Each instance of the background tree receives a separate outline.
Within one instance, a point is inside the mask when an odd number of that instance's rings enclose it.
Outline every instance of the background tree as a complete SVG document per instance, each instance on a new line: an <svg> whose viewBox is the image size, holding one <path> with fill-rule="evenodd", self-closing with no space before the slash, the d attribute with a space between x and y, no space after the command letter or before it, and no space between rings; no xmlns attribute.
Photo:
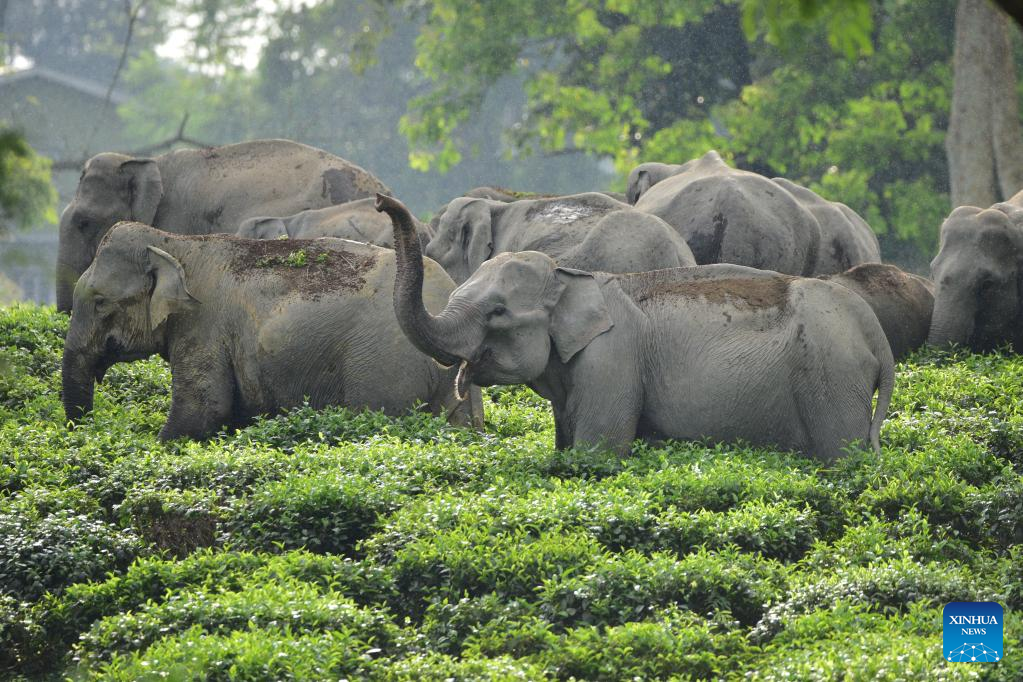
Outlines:
<svg viewBox="0 0 1023 682"><path fill-rule="evenodd" d="M946 143L951 181L952 205L973 205L986 207L1002 199L1007 199L1023 188L1023 133L1020 126L1018 99L1010 33L1016 29L1009 17L989 0L959 0L956 16L954 70L955 76L950 118Z"/></svg>

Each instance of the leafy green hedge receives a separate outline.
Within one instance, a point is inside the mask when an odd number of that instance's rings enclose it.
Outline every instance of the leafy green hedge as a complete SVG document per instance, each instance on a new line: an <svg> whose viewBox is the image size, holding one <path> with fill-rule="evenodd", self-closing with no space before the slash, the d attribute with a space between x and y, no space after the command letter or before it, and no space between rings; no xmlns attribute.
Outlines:
<svg viewBox="0 0 1023 682"><path fill-rule="evenodd" d="M67 319L51 309L21 306L0 313L0 676L67 676L84 679L507 679L877 679L1023 679L1023 553L1023 362L1011 356L928 351L901 364L881 456L859 450L827 468L799 456L735 444L685 443L637 447L629 459L598 451L554 452L552 417L544 401L522 387L486 390L487 433L460 429L418 412L400 418L303 407L204 442L159 443L156 436L169 404L169 372L159 359L115 366L97 391L95 413L72 431L65 427L59 396L60 353ZM996 665L947 664L940 658L940 611L945 601L994 598L1007 606L1006 657Z"/></svg>

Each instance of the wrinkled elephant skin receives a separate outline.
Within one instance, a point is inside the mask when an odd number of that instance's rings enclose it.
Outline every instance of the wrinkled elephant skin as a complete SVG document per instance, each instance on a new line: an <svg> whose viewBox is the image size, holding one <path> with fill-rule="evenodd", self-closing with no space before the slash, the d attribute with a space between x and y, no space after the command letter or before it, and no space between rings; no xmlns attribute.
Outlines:
<svg viewBox="0 0 1023 682"><path fill-rule="evenodd" d="M459 403L453 396L456 368L444 369L415 349L402 334L393 311L394 252L380 247L335 239L272 241L243 240L229 235L185 236L167 233L138 223L120 223L109 232L92 264L78 282L63 360L63 396L67 418L75 421L91 410L94 384L112 364L159 354L169 362L172 375L171 410L159 436L205 438L226 426L241 426L260 414L272 414L307 402L314 407L337 405L402 414L421 401L434 413L448 412L452 423L482 425L480 390L473 388L467 401ZM440 311L455 286L439 266L429 262L423 282L426 305Z"/></svg>
<svg viewBox="0 0 1023 682"><path fill-rule="evenodd" d="M816 275L837 274L855 265L880 262L880 250L877 238L864 220L844 204L824 200L813 192L782 178L769 179L761 175L729 167L717 152L711 151L702 157L680 165L648 163L636 167L630 175L628 194L635 207L661 218L674 227L690 246L699 264L730 263L796 275Z"/></svg>

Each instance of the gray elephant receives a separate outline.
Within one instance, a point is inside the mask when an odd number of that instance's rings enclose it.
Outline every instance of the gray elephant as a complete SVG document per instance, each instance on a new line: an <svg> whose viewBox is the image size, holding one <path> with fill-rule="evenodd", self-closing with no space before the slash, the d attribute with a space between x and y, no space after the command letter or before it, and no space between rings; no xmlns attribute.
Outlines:
<svg viewBox="0 0 1023 682"><path fill-rule="evenodd" d="M276 239L284 237L292 239L309 239L323 237L341 238L368 243L387 248L393 248L393 233L390 220L375 210L375 198L365 198L319 209L308 210L284 217L252 217L243 221L237 231L235 236L251 239ZM424 248L432 236L429 226L416 219L415 224L421 244Z"/></svg>
<svg viewBox="0 0 1023 682"><path fill-rule="evenodd" d="M935 302L928 342L933 345L958 344L979 352L989 351L1009 341L1017 352L1023 349L1023 300L1020 295L1023 279L1023 192L1006 202L997 204L988 209L966 206L955 208L941 226L939 253L931 264L931 277L935 286Z"/></svg>
<svg viewBox="0 0 1023 682"><path fill-rule="evenodd" d="M934 304L933 285L930 280L901 270L894 265L868 263L857 266L837 275L826 275L819 278L840 284L855 292L868 303L876 315L887 338L896 363L927 342Z"/></svg>
<svg viewBox="0 0 1023 682"><path fill-rule="evenodd" d="M663 221L599 193L586 193L552 198L506 202L477 198L459 198L452 201L438 221L434 237L426 248L426 254L441 264L457 283L464 281L485 261L501 253L528 250L542 251L566 267L613 272L633 272L696 264L692 252L674 230Z"/></svg>
<svg viewBox="0 0 1023 682"><path fill-rule="evenodd" d="M260 140L214 148L177 150L152 158L133 158L120 154L102 153L87 161L74 197L61 216L57 265L57 308L68 313L71 309L74 284L91 262L103 235L119 220L133 220L166 230L194 234L234 232L243 220L254 215L285 215L390 191L368 171L327 152L286 140Z"/></svg>
<svg viewBox="0 0 1023 682"><path fill-rule="evenodd" d="M627 194L637 208L660 217L677 229L693 251L699 264L732 263L797 275L836 274L863 262L880 262L880 250L876 237L866 222L845 205L825 200L809 190L782 178L769 179L761 175L729 167L716 151L710 151L702 157L677 166L649 163L640 165L631 172Z"/></svg>
<svg viewBox="0 0 1023 682"><path fill-rule="evenodd" d="M798 278L732 265L703 266L618 275L586 272L560 267L547 255L535 252L504 253L485 263L453 292L443 312L434 316L423 306L420 290L423 263L408 212L396 199L380 195L377 203L394 221L398 265L394 303L400 326L415 346L446 365L459 365L458 385L526 384L553 403L557 448L599 444L625 454L634 439L743 439L757 445L773 445L830 460L842 456L844 445L857 440L879 447L879 430L891 397L894 379L892 354L876 316L861 298L840 285L809 278Z"/></svg>
<svg viewBox="0 0 1023 682"><path fill-rule="evenodd" d="M814 192L785 178L776 177L771 180L787 191L813 215L820 229L820 242L815 273L820 274L840 273L860 264L879 264L881 260L880 247L877 237L866 221L845 204L824 199Z"/></svg>
<svg viewBox="0 0 1023 682"><path fill-rule="evenodd" d="M422 400L434 414L445 410L454 424L483 423L479 389L469 391L470 399L461 403L453 397L454 370L444 370L405 340L395 318L391 301L395 268L394 251L343 240L275 241L242 240L229 235L178 236L137 223L119 223L103 239L96 258L77 283L63 359L63 399L67 419L74 421L92 409L94 385L111 365L159 354L169 362L172 374L172 405L160 439L208 437L223 426L241 426L256 416L303 404L306 397L312 406L339 405L401 414ZM454 285L438 265L427 263L424 282L426 304L440 311Z"/></svg>

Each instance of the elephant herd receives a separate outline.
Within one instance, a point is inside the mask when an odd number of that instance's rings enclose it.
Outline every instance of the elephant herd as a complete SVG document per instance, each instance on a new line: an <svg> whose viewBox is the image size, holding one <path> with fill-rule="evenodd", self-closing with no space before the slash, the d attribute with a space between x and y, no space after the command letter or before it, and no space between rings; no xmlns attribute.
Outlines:
<svg viewBox="0 0 1023 682"><path fill-rule="evenodd" d="M895 362L926 342L964 344L979 350L1019 340L1023 262L1023 194L987 209L960 206L945 220L931 281L881 263L878 239L857 213L794 183L732 168L714 151L681 165L643 163L630 173L626 195L594 192L566 196L526 196L483 186L452 200L428 223L416 219L371 172L323 151L285 140L264 140L200 150L178 150L149 160L104 153L87 162L75 196L61 216L57 279L58 309L72 313L63 358L63 400L68 420L75 422L92 409L94 388L112 364L160 354L172 368L171 408L160 438L203 437L303 403L375 409L397 415L419 404L459 425L484 428L480 385L526 384L552 403L557 448L600 446L625 455L634 440L740 440L834 460L856 441L879 449L879 431L893 391Z"/></svg>

